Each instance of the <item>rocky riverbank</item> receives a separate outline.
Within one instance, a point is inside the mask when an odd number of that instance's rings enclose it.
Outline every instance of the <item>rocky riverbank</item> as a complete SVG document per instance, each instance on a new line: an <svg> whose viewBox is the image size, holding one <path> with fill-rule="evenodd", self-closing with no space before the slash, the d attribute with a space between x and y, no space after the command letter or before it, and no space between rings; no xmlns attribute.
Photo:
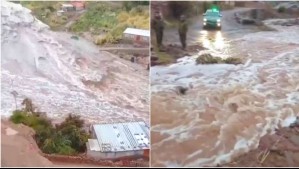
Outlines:
<svg viewBox="0 0 299 169"><path fill-rule="evenodd" d="M275 134L267 134L260 140L258 148L247 153L234 160L230 163L223 165L223 167L292 167L299 166L299 119L297 116L297 120L289 127L277 129Z"/></svg>

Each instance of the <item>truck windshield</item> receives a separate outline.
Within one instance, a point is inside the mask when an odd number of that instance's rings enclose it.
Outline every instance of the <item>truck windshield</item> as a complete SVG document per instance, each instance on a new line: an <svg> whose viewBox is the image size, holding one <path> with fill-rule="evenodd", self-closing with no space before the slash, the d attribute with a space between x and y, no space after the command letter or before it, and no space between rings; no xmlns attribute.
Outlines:
<svg viewBox="0 0 299 169"><path fill-rule="evenodd" d="M219 16L219 13L217 12L207 12L206 15L209 16Z"/></svg>

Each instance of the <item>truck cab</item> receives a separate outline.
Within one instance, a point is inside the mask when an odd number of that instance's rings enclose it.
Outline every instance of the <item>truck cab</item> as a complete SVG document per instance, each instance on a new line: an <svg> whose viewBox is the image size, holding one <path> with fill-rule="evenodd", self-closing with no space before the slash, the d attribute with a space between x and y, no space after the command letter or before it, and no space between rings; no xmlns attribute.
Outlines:
<svg viewBox="0 0 299 169"><path fill-rule="evenodd" d="M212 28L221 29L222 24L221 23L221 19L222 15L220 14L219 10L215 9L209 9L202 15L204 16L203 19L203 27L204 29L208 28Z"/></svg>

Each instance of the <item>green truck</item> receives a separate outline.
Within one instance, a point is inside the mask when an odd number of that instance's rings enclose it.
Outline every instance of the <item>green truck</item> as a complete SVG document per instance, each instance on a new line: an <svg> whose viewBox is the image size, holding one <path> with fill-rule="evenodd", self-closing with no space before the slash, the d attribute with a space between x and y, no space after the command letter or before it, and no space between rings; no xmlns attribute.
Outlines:
<svg viewBox="0 0 299 169"><path fill-rule="evenodd" d="M221 19L222 15L220 14L219 10L215 9L209 9L202 15L204 16L203 19L203 27L204 29L211 28L221 29L222 24L221 23Z"/></svg>

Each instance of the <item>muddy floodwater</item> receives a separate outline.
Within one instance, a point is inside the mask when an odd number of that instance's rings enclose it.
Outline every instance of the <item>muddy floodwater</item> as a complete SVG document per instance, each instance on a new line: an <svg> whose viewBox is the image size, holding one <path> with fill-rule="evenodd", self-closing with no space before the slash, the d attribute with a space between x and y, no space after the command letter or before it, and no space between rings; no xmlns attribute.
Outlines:
<svg viewBox="0 0 299 169"><path fill-rule="evenodd" d="M2 33L1 46L2 44L1 63L1 117L9 117L15 108L20 108L23 99L27 97L31 99L40 112L47 112L49 117L54 120L61 121L69 113L80 115L87 122L95 123L102 122L115 122L135 120L140 120L149 121L149 87L148 72L141 66L125 61L110 53L102 51L94 44L80 37L78 40L71 38L72 34L61 32L54 32L50 30L48 26L42 23L34 17L29 9L24 8L18 4L5 1L1 4ZM14 97L12 92L16 93L16 103Z"/></svg>
<svg viewBox="0 0 299 169"><path fill-rule="evenodd" d="M199 54L206 52L222 57L236 56L242 58L244 64L236 65L219 64L209 65L196 65L195 61L198 55L180 58L177 63L165 66L156 66L151 68L151 86L152 94L151 102L152 148L151 160L153 166L213 166L228 162L232 159L257 147L261 137L268 133L272 133L277 126L287 126L294 121L296 115L299 115L299 26L293 26L284 27L273 23L284 21L278 20L268 20L266 24L276 29L278 31L255 31L234 36L225 31L199 31L198 40L208 50L200 51ZM175 90L177 86L189 87L185 95L178 95Z"/></svg>

